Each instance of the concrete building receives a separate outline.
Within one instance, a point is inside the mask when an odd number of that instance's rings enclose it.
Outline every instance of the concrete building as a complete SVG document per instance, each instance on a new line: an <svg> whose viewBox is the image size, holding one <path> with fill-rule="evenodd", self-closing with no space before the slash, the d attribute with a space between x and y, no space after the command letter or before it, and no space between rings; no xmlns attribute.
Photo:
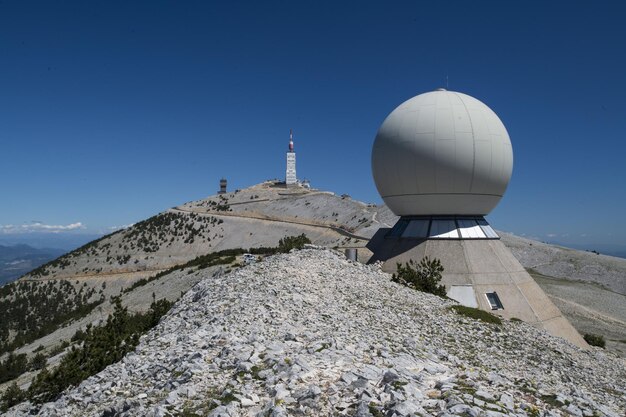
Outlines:
<svg viewBox="0 0 626 417"><path fill-rule="evenodd" d="M288 150L286 154L286 173L285 182L287 186L289 186L297 184L296 167L296 154L294 150L294 147L292 131L290 128L290 137Z"/></svg>
<svg viewBox="0 0 626 417"><path fill-rule="evenodd" d="M411 98L392 111L378 130L372 152L372 172L377 189L387 205L400 219L392 229L380 229L367 246L373 253L372 261L384 261L383 270L394 272L398 263L421 260L425 256L440 259L444 268L443 279L448 296L464 305L490 311L507 319L517 318L541 327L582 347L588 345L506 247L484 217L498 204L506 189L512 173L513 155L509 134L498 116L481 101L464 94L441 89Z"/></svg>

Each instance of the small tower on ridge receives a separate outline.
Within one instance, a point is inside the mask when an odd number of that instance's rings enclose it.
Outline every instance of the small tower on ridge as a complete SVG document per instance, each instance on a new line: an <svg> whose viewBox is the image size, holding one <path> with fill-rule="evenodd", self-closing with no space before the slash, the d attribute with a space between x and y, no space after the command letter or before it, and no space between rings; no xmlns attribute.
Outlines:
<svg viewBox="0 0 626 417"><path fill-rule="evenodd" d="M294 147L292 130L290 128L290 137L288 150L286 154L286 173L285 182L287 186L291 186L297 184L296 167L296 155L294 151Z"/></svg>
<svg viewBox="0 0 626 417"><path fill-rule="evenodd" d="M227 191L227 181L225 178L221 178L220 183L220 189L218 192L218 194L225 194Z"/></svg>

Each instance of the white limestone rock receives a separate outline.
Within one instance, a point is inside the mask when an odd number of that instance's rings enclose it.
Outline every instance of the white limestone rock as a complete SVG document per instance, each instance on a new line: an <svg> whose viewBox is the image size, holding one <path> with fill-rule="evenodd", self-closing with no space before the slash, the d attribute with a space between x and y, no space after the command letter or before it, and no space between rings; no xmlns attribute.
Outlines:
<svg viewBox="0 0 626 417"><path fill-rule="evenodd" d="M524 323L505 323L500 327L467 319L447 309L453 302L396 285L380 269L347 261L342 255L330 250L308 249L271 257L223 276L207 276L183 297L150 333L142 337L136 351L62 395L56 402L37 406L23 404L7 412L9 416L41 415L86 416L118 415L131 416L159 416L192 413L214 416L369 415L445 415L488 416L573 415L622 416L626 407L626 366L621 358L597 350L585 351ZM569 405L557 405L557 394L568 399Z"/></svg>

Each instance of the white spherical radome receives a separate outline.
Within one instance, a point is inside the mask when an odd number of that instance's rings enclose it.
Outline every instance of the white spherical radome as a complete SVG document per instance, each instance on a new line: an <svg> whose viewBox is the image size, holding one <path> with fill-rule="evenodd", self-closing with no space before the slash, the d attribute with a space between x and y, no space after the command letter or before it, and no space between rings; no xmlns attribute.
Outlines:
<svg viewBox="0 0 626 417"><path fill-rule="evenodd" d="M510 139L506 129L496 114L482 102L465 94L439 89L439 90L418 95L406 101L392 111L379 128L372 150L372 172L377 189L387 206L398 216L441 215L486 215L498 204L506 189L512 173L513 157Z"/></svg>

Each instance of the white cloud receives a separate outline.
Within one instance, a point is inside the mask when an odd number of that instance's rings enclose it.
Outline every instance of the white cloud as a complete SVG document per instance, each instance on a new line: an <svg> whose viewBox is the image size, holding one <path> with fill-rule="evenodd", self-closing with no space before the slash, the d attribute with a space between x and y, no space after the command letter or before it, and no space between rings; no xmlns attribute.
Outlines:
<svg viewBox="0 0 626 417"><path fill-rule="evenodd" d="M131 223L131 224L115 226L111 226L107 228L108 230L112 232L117 230L124 229L131 227L135 224L133 223Z"/></svg>
<svg viewBox="0 0 626 417"><path fill-rule="evenodd" d="M40 222L31 223L19 225L0 225L0 233L7 234L32 233L32 232L55 233L84 229L86 228L81 222L72 223L67 225L51 225Z"/></svg>
<svg viewBox="0 0 626 417"><path fill-rule="evenodd" d="M557 235L553 233L548 234L546 236L550 238L556 237Z"/></svg>

